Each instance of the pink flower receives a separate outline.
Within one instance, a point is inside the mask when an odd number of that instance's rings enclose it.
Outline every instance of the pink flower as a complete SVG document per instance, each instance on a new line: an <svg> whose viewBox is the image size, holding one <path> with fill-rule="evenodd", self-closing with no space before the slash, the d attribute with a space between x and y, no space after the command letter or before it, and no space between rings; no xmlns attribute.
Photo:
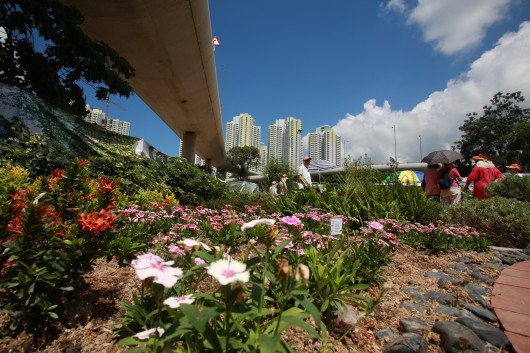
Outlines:
<svg viewBox="0 0 530 353"><path fill-rule="evenodd" d="M173 245L169 245L171 246L168 246L168 250L172 253L181 255L185 255L185 251L177 246Z"/></svg>
<svg viewBox="0 0 530 353"><path fill-rule="evenodd" d="M178 297L170 297L165 300L164 299L164 304L169 306L169 307L174 309L178 308L181 304L189 304L193 303L195 299L193 298L191 293L190 295L186 295Z"/></svg>
<svg viewBox="0 0 530 353"><path fill-rule="evenodd" d="M369 222L368 225L372 228L376 229L380 230L378 229L383 229L384 227L383 225L375 221L371 222Z"/></svg>
<svg viewBox="0 0 530 353"><path fill-rule="evenodd" d="M176 242L178 243L176 244L182 244L188 248L189 250L193 250L191 249L196 246L198 247L202 247L206 250L211 252L211 248L207 245L205 243L196 241L192 239L185 239L181 241Z"/></svg>
<svg viewBox="0 0 530 353"><path fill-rule="evenodd" d="M246 265L238 261L229 258L228 260L219 260L211 264L209 269L208 274L217 279L221 285L224 285L238 281L244 282L248 282L249 278L249 271L246 271Z"/></svg>
<svg viewBox="0 0 530 353"><path fill-rule="evenodd" d="M154 277L153 282L160 284L167 288L173 287L178 280L184 275L180 268L169 267L175 263L171 261L164 262L163 259L156 255L152 254L146 254L138 257L136 260L132 261L132 265L136 272L136 273L140 280L143 280L147 278Z"/></svg>
<svg viewBox="0 0 530 353"><path fill-rule="evenodd" d="M291 216L287 216L282 218L281 217L281 221L289 225L297 225L301 224L301 223L300 219L295 216L289 217Z"/></svg>
<svg viewBox="0 0 530 353"><path fill-rule="evenodd" d="M195 258L194 261L197 266L199 266L205 264L206 264L206 262L200 258Z"/></svg>
<svg viewBox="0 0 530 353"><path fill-rule="evenodd" d="M164 334L165 330L162 328L151 328L153 329L149 329L136 334L136 335L133 336L137 338L140 340L142 340L149 339L150 335L156 332L158 333L159 337L160 337Z"/></svg>

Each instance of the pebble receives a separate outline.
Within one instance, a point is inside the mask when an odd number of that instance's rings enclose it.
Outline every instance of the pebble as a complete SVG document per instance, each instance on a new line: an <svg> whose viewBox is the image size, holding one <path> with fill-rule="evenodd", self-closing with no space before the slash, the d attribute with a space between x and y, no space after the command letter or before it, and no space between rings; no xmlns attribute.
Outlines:
<svg viewBox="0 0 530 353"><path fill-rule="evenodd" d="M505 347L509 344L509 340L505 333L500 330L485 323L479 320L475 320L470 318L464 317L460 317L455 321L462 324L469 328L478 335L479 338L492 344L497 347Z"/></svg>
<svg viewBox="0 0 530 353"><path fill-rule="evenodd" d="M424 277L435 279L441 291L426 291L421 287L409 287L400 289L405 293L412 293L409 298L414 303L402 303L399 307L411 311L416 311L421 314L429 313L433 308L426 298L430 299L440 304L435 307L436 313L455 318L454 321L438 321L432 326L420 318L405 318L400 320L399 326L403 334L399 335L398 331L391 329L382 330L376 333L376 339L391 339L383 348L383 353L400 353L427 352L429 347L428 343L419 333L425 336L425 332L431 331L440 335L440 345L445 352L499 352L499 348L509 346L509 339L502 330L490 324L499 321L493 312L487 309L489 304L486 299L489 295L489 289L481 284L494 285L494 280L482 273L481 269L493 268L499 271L518 262L530 259L530 250L519 251L511 249L501 250L493 249L489 264L476 264L481 259L476 256L463 256L455 258L452 264L444 272L452 274L450 276L434 269L425 273ZM455 290L464 290L476 305L468 302L458 303L455 297L442 291L449 288L453 294ZM463 277L469 275L480 283L466 282ZM416 285L419 281L409 280L408 285Z"/></svg>
<svg viewBox="0 0 530 353"><path fill-rule="evenodd" d="M438 321L433 327L433 332L438 333L440 336L442 346L447 353L453 353L462 352L465 348L483 352L485 344L472 330L461 324L453 321Z"/></svg>
<svg viewBox="0 0 530 353"><path fill-rule="evenodd" d="M399 308L403 308L409 311L411 311L415 310L422 314L430 310L431 307L429 303L425 301L419 301L421 302L413 303L409 303L401 304Z"/></svg>
<svg viewBox="0 0 530 353"><path fill-rule="evenodd" d="M415 333L422 334L424 331L429 332L431 329L430 325L419 319L415 318L402 318L404 319L400 319L399 324L402 329L403 332L411 332Z"/></svg>
<svg viewBox="0 0 530 353"><path fill-rule="evenodd" d="M490 311L480 306L477 306L469 303L465 303L465 308L470 311L477 316L484 320L486 320L492 322L497 322L498 320L496 316Z"/></svg>
<svg viewBox="0 0 530 353"><path fill-rule="evenodd" d="M409 332L397 337L387 344L383 349L383 353L413 353L422 351L426 351L428 344L426 340L421 336L415 333L411 333Z"/></svg>
<svg viewBox="0 0 530 353"><path fill-rule="evenodd" d="M454 305L455 303L455 298L452 296L448 294L442 292L436 291L430 291L426 293L425 292L425 296L430 299L436 301L441 304L446 305Z"/></svg>

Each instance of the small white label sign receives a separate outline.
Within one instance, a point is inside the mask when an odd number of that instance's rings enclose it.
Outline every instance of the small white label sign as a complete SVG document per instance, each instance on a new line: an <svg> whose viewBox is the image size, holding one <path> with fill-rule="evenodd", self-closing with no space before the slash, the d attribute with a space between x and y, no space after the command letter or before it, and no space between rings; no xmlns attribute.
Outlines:
<svg viewBox="0 0 530 353"><path fill-rule="evenodd" d="M335 218L331 218L331 234L329 235L338 235L342 234L342 218L340 217L333 217Z"/></svg>

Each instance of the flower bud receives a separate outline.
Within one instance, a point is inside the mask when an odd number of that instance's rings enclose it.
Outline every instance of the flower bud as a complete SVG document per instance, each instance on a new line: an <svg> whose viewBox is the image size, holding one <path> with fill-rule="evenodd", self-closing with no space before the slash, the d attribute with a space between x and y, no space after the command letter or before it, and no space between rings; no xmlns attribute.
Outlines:
<svg viewBox="0 0 530 353"><path fill-rule="evenodd" d="M244 289L238 281L234 287L234 293L236 298L235 303L237 303L241 302L243 295Z"/></svg>
<svg viewBox="0 0 530 353"><path fill-rule="evenodd" d="M296 274L295 277L296 281L300 281L301 280L304 285L307 285L307 283L310 277L310 271L307 265L303 264L299 264L297 268Z"/></svg>
<svg viewBox="0 0 530 353"><path fill-rule="evenodd" d="M278 227L275 225L271 225L265 234L266 239L269 244L273 244L275 241L277 237L278 233Z"/></svg>
<svg viewBox="0 0 530 353"><path fill-rule="evenodd" d="M293 276L293 271L292 267L287 260L281 259L278 262L278 271L276 274L276 280L277 280L283 283L286 279Z"/></svg>

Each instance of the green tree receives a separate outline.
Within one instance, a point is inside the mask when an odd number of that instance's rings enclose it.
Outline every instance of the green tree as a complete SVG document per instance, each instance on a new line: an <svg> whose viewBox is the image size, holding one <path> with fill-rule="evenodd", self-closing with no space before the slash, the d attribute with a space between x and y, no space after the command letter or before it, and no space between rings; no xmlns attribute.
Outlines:
<svg viewBox="0 0 530 353"><path fill-rule="evenodd" d="M507 162L511 164L511 162L517 163L523 166L526 171L530 165L530 122L526 121L515 125L510 135L508 135L508 139L509 155L508 153L509 162Z"/></svg>
<svg viewBox="0 0 530 353"><path fill-rule="evenodd" d="M229 166L229 171L235 173L240 180L245 180L250 168L253 167L257 167L260 161L260 155L259 151L256 147L250 146L245 146L241 147L234 147L229 150L227 154L227 159Z"/></svg>
<svg viewBox="0 0 530 353"><path fill-rule="evenodd" d="M294 188L296 181L296 172L291 168L289 163L281 159L272 158L268 163L264 171L264 175L263 186L269 187L273 181L277 181L279 183L281 178L283 174L288 174L288 179L287 184L290 191Z"/></svg>
<svg viewBox="0 0 530 353"><path fill-rule="evenodd" d="M508 93L504 94L500 92L496 93L491 101L491 106L483 106L483 113L481 117L475 112L466 114L468 118L459 129L464 132L460 141L455 142L456 146L465 157L467 161L471 160L472 156L481 153L486 155L491 158L494 163L500 165L505 165L512 162L510 159L514 156L516 152L523 149L516 142L520 131L521 137L526 129L518 128L519 124L528 124L530 120L530 109L526 108L522 108L518 105L523 102L524 98L520 91L513 93Z"/></svg>
<svg viewBox="0 0 530 353"><path fill-rule="evenodd" d="M109 94L129 97L132 91L131 87L120 75L127 79L134 75L135 71L129 63L105 43L91 40L78 26L84 22L82 14L74 7L67 6L56 0L3 0L0 5L0 26L3 30L5 37L0 43L0 82L27 90L46 101L78 116L86 115L84 90L80 85L81 81L96 88L96 98L103 100Z"/></svg>

